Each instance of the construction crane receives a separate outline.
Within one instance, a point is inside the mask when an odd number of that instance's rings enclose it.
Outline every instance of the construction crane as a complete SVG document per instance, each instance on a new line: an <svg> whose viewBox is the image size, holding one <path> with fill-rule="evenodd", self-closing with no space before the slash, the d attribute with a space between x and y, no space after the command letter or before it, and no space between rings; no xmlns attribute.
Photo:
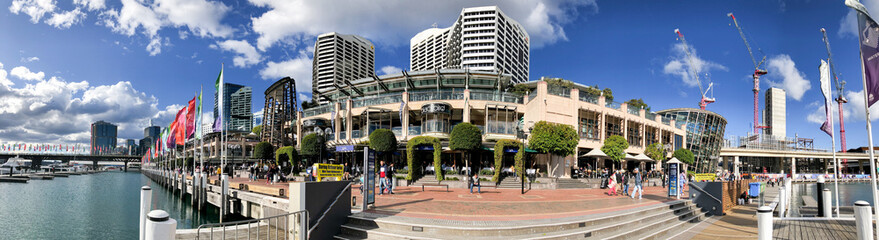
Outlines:
<svg viewBox="0 0 879 240"><path fill-rule="evenodd" d="M752 50L743 32L736 19L732 13L728 13L727 16L731 17L735 26L744 42L752 61L754 65L754 72L752 76L754 80L753 82L754 104L754 121L753 125L755 134L759 134L759 128L769 128L769 126L762 126L759 124L758 117L759 105L758 107L759 97L759 77L768 73L765 69L760 69L760 67L764 62L766 58L764 55L761 61L757 62Z"/></svg>
<svg viewBox="0 0 879 240"><path fill-rule="evenodd" d="M703 90L698 74L698 68L694 67L695 63L690 62L690 67L693 72L693 75L699 87L701 98L699 105L701 110L705 110L707 105L707 104L715 102L715 98L711 97L711 98L707 97L706 95L713 85L713 83L709 83L708 88ZM678 35L678 39L682 41L683 45L688 61L692 61L692 57L688 47L689 46L685 39L683 34L681 33L679 29L674 29L675 33Z"/></svg>
<svg viewBox="0 0 879 240"><path fill-rule="evenodd" d="M837 96L835 100L838 104L839 116L840 130L840 134L841 148L842 152L846 152L846 140L844 124L843 107L843 103L847 103L847 100L844 96L844 87L846 82L842 80L839 80L838 76L835 71L835 67L832 59L832 55L828 39L824 28L819 29L822 33L828 55L828 61L836 84ZM846 164L843 160L843 168L845 169Z"/></svg>

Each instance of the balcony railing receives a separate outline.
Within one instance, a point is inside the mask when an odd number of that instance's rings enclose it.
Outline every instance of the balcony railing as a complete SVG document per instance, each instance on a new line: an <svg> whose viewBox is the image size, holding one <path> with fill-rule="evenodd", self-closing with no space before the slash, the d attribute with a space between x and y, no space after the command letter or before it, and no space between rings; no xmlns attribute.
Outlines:
<svg viewBox="0 0 879 240"><path fill-rule="evenodd" d="M639 109L635 108L627 108L627 112L633 115L640 116L640 112Z"/></svg>
<svg viewBox="0 0 879 240"><path fill-rule="evenodd" d="M422 131L421 130L421 126L413 126L411 125L409 126L408 135L413 136L421 135Z"/></svg>
<svg viewBox="0 0 879 240"><path fill-rule="evenodd" d="M570 88L559 86L553 85L549 85L548 88L548 94L564 97L570 97Z"/></svg>
<svg viewBox="0 0 879 240"><path fill-rule="evenodd" d="M323 105L307 109L303 111L303 117L309 117L318 115L330 112L334 109L332 104L326 104L324 105Z"/></svg>
<svg viewBox="0 0 879 240"><path fill-rule="evenodd" d="M439 90L437 91L417 91L409 92L409 101L422 101L445 100L464 100L464 95L463 91L449 90Z"/></svg>
<svg viewBox="0 0 879 240"><path fill-rule="evenodd" d="M493 121L489 120L487 125L485 129L485 134L499 134L516 135L516 127L518 123L514 121L510 122L506 121Z"/></svg>
<svg viewBox="0 0 879 240"><path fill-rule="evenodd" d="M353 108L368 106L381 105L381 104L398 103L402 102L402 94L398 93L392 93L394 94L389 94L374 96L365 97L354 99L352 102Z"/></svg>
<svg viewBox="0 0 879 240"><path fill-rule="evenodd" d="M621 108L621 103L617 102L609 101L607 101L605 105L608 108L620 110Z"/></svg>
<svg viewBox="0 0 879 240"><path fill-rule="evenodd" d="M392 127L392 131L394 134L394 135L398 137L403 136L403 128L401 127Z"/></svg>
<svg viewBox="0 0 879 240"><path fill-rule="evenodd" d="M532 91L528 94L529 98L529 102L535 100L535 99L537 96L537 91L535 90L533 91Z"/></svg>
<svg viewBox="0 0 879 240"><path fill-rule="evenodd" d="M671 119L672 121L671 117L669 117L663 116L661 119L662 123L666 125L670 125L671 123Z"/></svg>
<svg viewBox="0 0 879 240"><path fill-rule="evenodd" d="M597 96L590 94L585 93L581 93L579 96L580 101L587 102L594 104L598 104L598 96Z"/></svg>
<svg viewBox="0 0 879 240"><path fill-rule="evenodd" d="M345 131L340 131L339 136L340 134L340 139L347 139L347 132Z"/></svg>
<svg viewBox="0 0 879 240"><path fill-rule="evenodd" d="M647 112L646 114L645 112L645 118L649 119L647 120L655 121L656 115L656 113Z"/></svg>
<svg viewBox="0 0 879 240"><path fill-rule="evenodd" d="M499 102L517 103L519 104L523 103L523 97L520 95L514 93L504 92L485 91L481 91L471 90L470 99L475 100L500 101Z"/></svg>
<svg viewBox="0 0 879 240"><path fill-rule="evenodd" d="M358 139L362 137L361 130L352 130L351 138L354 139Z"/></svg>

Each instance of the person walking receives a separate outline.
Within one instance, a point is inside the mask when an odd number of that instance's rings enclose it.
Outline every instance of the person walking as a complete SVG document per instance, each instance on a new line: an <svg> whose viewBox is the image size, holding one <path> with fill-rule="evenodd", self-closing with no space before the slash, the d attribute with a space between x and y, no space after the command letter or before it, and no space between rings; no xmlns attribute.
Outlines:
<svg viewBox="0 0 879 240"><path fill-rule="evenodd" d="M616 174L614 173L612 173L608 175L608 186L609 190L607 194L610 196L615 195L616 195L616 185L617 181L615 180L616 176Z"/></svg>
<svg viewBox="0 0 879 240"><path fill-rule="evenodd" d="M394 178L394 171L395 171L393 162L391 162L386 169L385 178L385 180L387 184L388 193L390 194L394 194L393 190L394 186L395 179Z"/></svg>
<svg viewBox="0 0 879 240"><path fill-rule="evenodd" d="M622 175L623 193L626 197L627 196L630 194L628 193L629 187L630 175L628 171L623 170Z"/></svg>
<svg viewBox="0 0 879 240"><path fill-rule="evenodd" d="M380 161L380 168L379 172L380 176L380 191L379 195L383 195L385 190L387 186L386 177L386 171L387 167L385 165L384 161Z"/></svg>
<svg viewBox="0 0 879 240"><path fill-rule="evenodd" d="M634 185L632 192L629 196L633 199L635 198L635 194L637 191L638 195L638 199L641 199L643 194L642 181L642 176L640 173L638 168L635 168L633 173Z"/></svg>

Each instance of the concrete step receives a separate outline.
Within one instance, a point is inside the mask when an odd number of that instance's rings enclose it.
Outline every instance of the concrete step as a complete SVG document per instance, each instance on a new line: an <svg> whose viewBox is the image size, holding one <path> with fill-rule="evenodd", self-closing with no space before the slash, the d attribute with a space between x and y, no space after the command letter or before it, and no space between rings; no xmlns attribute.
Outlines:
<svg viewBox="0 0 879 240"><path fill-rule="evenodd" d="M697 218L698 211L694 205L689 205L685 207L674 211L672 216L666 216L659 218L651 219L647 221L640 221L627 223L625 228L620 230L618 234L608 237L608 239L617 239L621 240L630 239L642 239L649 236L661 236L664 234L656 234L658 229L667 230L667 226L676 226L681 223L685 223L692 220L693 218Z"/></svg>
<svg viewBox="0 0 879 240"><path fill-rule="evenodd" d="M511 237L517 239L533 239L537 238L552 239L581 238L586 235L594 237L610 236L631 227L625 223L636 222L654 222L666 219L676 219L696 208L686 201L677 201L672 203L653 206L636 211L599 217L587 216L577 219L567 219L556 222L525 223L520 225L478 226L465 223L452 224L446 223L439 224L419 223L404 221L392 221L379 217L369 217L357 215L349 216L348 223L342 226L342 234L339 235L339 239L431 239L441 235L443 239L465 239L469 240L486 239L496 239L500 237Z"/></svg>

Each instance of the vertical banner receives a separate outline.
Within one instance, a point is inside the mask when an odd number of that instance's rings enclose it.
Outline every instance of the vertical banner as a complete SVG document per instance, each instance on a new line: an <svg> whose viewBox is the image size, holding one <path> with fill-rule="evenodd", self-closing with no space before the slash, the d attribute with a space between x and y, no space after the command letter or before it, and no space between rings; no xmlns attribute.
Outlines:
<svg viewBox="0 0 879 240"><path fill-rule="evenodd" d="M364 199L363 210L366 210L369 204L374 204L375 202L375 162L375 152L367 147L364 147L364 163L363 165L364 169L363 174L365 175L364 180L362 184L363 188Z"/></svg>
<svg viewBox="0 0 879 240"><path fill-rule="evenodd" d="M670 197L679 195L678 194L678 176L679 172L678 167L679 164L675 163L671 163L667 165L668 177L668 196Z"/></svg>

